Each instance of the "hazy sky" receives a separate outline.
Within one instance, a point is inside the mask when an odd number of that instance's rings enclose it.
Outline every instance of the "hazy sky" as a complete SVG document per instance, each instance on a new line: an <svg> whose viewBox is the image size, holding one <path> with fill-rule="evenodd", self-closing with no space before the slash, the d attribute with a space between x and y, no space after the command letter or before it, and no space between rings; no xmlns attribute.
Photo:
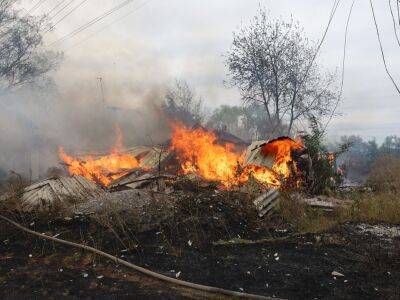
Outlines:
<svg viewBox="0 0 400 300"><path fill-rule="evenodd" d="M96 77L103 77L109 102L118 102L118 97L124 98L124 103L135 105L143 94L172 82L174 78L185 78L204 99L208 105L214 107L220 104L240 104L240 98L236 90L224 87L223 81L227 79L227 71L223 63L223 56L229 48L232 41L232 32L242 24L246 24L256 12L259 5L268 9L272 17L282 17L287 18L291 15L303 25L308 36L314 40L321 39L334 0L268 0L159 0L145 1L134 1L116 13L62 43L57 43L51 48L65 51L65 59L59 71L54 75L57 83L64 89L78 87L84 82L97 93ZM368 0L356 0L349 29L345 80L343 98L338 110L344 115L335 118L329 129L330 136L335 137L345 134L357 134L370 138L375 137L379 140L390 134L400 134L400 98L388 79L382 63ZM342 0L320 53L319 60L320 64L333 71L337 68L340 75L345 23L352 0ZM48 45L123 1L119 0L87 0L83 5L57 25L54 31L44 36ZM374 2L389 68L400 84L400 49L395 40L392 21L387 1L375 0ZM33 14L46 13L62 0L46 0ZM145 3L138 10L103 31L98 32L104 27ZM68 9L52 20L54 24L70 9L79 4L82 0L75 0ZM37 1L23 0L21 5L29 10ZM113 91L119 91L117 98Z"/></svg>

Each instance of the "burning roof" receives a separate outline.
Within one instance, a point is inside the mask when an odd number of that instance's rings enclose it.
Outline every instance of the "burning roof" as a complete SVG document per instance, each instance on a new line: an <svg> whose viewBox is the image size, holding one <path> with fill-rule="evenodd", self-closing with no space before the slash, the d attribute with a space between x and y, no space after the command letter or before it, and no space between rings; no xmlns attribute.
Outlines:
<svg viewBox="0 0 400 300"><path fill-rule="evenodd" d="M147 147L141 146L128 149L123 148L121 131L117 131L117 142L108 154L97 156L88 155L83 157L77 158L68 155L60 148L60 157L66 165L70 174L83 176L88 179L104 186L108 186L116 180L128 174L132 174L132 170L139 169L146 173L155 170L173 173L177 175L182 174L194 174L207 181L218 182L221 188L226 188L230 189L244 184L252 177L261 185L278 187L296 171L296 166L292 157L292 152L302 148L301 142L285 137L268 142L255 142L244 152L244 142L227 134L223 135L217 132L198 126L193 128L176 122L172 126L172 136L167 146Z"/></svg>

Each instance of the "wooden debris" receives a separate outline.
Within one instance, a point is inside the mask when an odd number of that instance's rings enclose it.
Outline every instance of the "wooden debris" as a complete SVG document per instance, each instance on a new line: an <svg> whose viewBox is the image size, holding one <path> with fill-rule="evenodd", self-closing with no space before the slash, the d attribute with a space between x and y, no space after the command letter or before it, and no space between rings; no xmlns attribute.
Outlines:
<svg viewBox="0 0 400 300"><path fill-rule="evenodd" d="M258 244L273 243L277 243L290 242L295 240L301 236L303 235L301 234L293 234L288 236L282 237L272 237L255 240L240 239L222 240L218 240L217 242L213 242L214 247L215 246L219 246L240 245L249 245Z"/></svg>
<svg viewBox="0 0 400 300"><path fill-rule="evenodd" d="M351 205L352 202L348 200L343 200L332 197L325 196L323 195L319 195L321 196L316 196L312 198L304 198L300 196L295 197L300 201L312 207L317 208L328 210L333 210L333 209Z"/></svg>

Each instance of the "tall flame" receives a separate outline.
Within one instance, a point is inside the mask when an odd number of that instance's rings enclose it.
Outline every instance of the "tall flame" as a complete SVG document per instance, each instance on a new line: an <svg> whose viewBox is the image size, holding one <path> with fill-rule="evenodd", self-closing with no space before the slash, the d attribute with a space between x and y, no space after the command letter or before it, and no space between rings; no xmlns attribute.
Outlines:
<svg viewBox="0 0 400 300"><path fill-rule="evenodd" d="M191 129L182 124L172 124L173 131L171 143L171 150L175 152L181 164L183 174L194 173L207 180L220 182L226 187L242 184L247 182L251 176L256 180L262 184L271 186L278 186L282 184L282 179L288 179L291 175L289 164L293 161L291 154L293 149L298 149L302 147L301 143L288 139L277 140L265 145L262 149L262 154L266 156L270 155L274 157L274 163L271 169L263 166L249 165L243 167L244 157L244 153L236 152L233 144L218 144L218 139L215 133L211 131L207 131L201 128Z"/></svg>
<svg viewBox="0 0 400 300"><path fill-rule="evenodd" d="M117 126L116 129L117 137L115 146L110 150L108 155L96 157L91 155L88 155L82 158L77 158L67 155L60 145L58 150L59 155L63 162L67 165L69 173L72 175L80 175L92 181L99 182L105 186L109 185L111 181L116 179L128 173L131 169L139 167L139 161L133 156L129 154L123 153L123 138L121 130Z"/></svg>
<svg viewBox="0 0 400 300"><path fill-rule="evenodd" d="M204 130L200 128L196 129L190 129L181 124L173 124L173 133L171 143L171 150L176 152L177 157L181 162L181 167L184 173L196 173L205 179L209 180L225 182L231 181L235 179L238 164L242 163L243 159L240 154L235 152L232 144L221 145L217 144L217 138L215 134Z"/></svg>

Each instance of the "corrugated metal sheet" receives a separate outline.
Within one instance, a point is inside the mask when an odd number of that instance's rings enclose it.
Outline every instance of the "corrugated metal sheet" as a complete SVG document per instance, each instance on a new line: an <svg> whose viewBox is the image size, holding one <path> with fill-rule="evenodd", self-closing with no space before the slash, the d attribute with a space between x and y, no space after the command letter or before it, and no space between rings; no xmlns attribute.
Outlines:
<svg viewBox="0 0 400 300"><path fill-rule="evenodd" d="M259 213L259 216L262 217L267 214L271 212L274 207L278 202L279 198L279 189L272 189L257 197L253 202L257 209Z"/></svg>
<svg viewBox="0 0 400 300"><path fill-rule="evenodd" d="M169 151L160 147L159 147L136 146L128 149L126 152L136 157L140 160L140 166L141 168L150 169L157 168L160 163L161 165L163 161L170 155Z"/></svg>
<svg viewBox="0 0 400 300"><path fill-rule="evenodd" d="M136 147L131 147L122 152L122 154L129 154L139 159L140 161L140 167L148 169L157 168L160 161L161 163L171 154L168 150L158 146L150 147L152 146L134 146ZM89 155L93 156L95 159L108 154L108 152L97 153L80 151L76 152L77 156L82 158Z"/></svg>
<svg viewBox="0 0 400 300"><path fill-rule="evenodd" d="M249 165L249 164L268 167L268 168L272 168L273 164L274 164L275 158L273 153L269 153L268 155L262 154L262 149L266 146L280 140L286 140L293 141L291 138L283 136L284 137L279 137L275 139L267 141L256 141L251 144L247 149L244 162L244 165Z"/></svg>
<svg viewBox="0 0 400 300"><path fill-rule="evenodd" d="M254 141L248 148L246 152L244 163L245 166L250 164L254 165L263 166L270 168L272 167L274 162L274 158L272 155L266 156L261 153L263 146L264 146L269 142L267 141Z"/></svg>
<svg viewBox="0 0 400 300"><path fill-rule="evenodd" d="M75 176L71 177L55 177L47 179L31 185L25 188L22 195L22 206L24 211L30 211L34 210L41 211L47 211L56 205L62 205L67 202L82 201L91 197L103 195L105 192L96 185L95 184L80 176Z"/></svg>

